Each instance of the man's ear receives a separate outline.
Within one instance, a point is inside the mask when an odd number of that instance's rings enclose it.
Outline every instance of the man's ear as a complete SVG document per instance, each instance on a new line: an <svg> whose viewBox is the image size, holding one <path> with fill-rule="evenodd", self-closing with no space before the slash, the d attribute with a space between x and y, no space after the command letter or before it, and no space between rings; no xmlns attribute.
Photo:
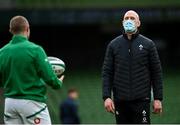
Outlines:
<svg viewBox="0 0 180 125"><path fill-rule="evenodd" d="M26 27L26 32L29 32L29 27Z"/></svg>
<svg viewBox="0 0 180 125"><path fill-rule="evenodd" d="M137 23L137 27L140 27L141 24L140 19Z"/></svg>

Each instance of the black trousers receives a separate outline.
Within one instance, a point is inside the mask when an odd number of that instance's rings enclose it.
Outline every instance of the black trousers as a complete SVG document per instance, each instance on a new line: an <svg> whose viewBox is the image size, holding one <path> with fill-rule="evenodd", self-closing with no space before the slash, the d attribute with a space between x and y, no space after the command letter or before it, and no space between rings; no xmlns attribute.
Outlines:
<svg viewBox="0 0 180 125"><path fill-rule="evenodd" d="M119 124L150 124L150 101L148 100L136 100L132 101L115 101L115 109L116 123Z"/></svg>

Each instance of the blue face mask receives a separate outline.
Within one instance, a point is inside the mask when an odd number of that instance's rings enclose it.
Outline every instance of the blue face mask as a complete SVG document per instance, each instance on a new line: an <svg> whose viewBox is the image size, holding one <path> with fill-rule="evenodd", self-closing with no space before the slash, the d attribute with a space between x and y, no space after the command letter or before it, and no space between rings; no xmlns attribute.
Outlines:
<svg viewBox="0 0 180 125"><path fill-rule="evenodd" d="M123 22L123 26L126 33L132 33L136 31L137 30L135 24L135 22L131 20L126 20Z"/></svg>

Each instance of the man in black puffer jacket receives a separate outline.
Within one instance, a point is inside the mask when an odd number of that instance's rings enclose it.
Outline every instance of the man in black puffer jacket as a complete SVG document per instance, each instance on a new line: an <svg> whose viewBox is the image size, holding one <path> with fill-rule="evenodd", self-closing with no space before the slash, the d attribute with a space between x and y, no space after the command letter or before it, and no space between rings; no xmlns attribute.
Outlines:
<svg viewBox="0 0 180 125"><path fill-rule="evenodd" d="M139 124L150 124L150 109L151 91L152 87L154 98L153 106L155 113L162 113L162 106L161 102L163 98L162 92L163 88L162 79L162 73L161 66L157 50L155 45L153 41L138 33L138 27L140 26L140 22L138 14L134 11L130 10L130 11L126 12L123 20L124 34L119 36L110 42L107 48L103 66L102 76L103 82L103 93L104 105L107 111L115 113L116 117L116 123L121 124L130 124L134 123ZM114 100L112 100L111 93L112 91L113 93Z"/></svg>

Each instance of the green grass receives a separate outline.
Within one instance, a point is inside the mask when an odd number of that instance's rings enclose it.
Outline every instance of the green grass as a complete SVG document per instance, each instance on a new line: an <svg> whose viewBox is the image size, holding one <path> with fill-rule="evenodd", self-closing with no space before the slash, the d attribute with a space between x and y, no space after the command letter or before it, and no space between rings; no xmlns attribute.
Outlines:
<svg viewBox="0 0 180 125"><path fill-rule="evenodd" d="M62 90L55 92L51 89L49 89L49 95L50 97L48 102L50 109L52 117L54 123L59 123L58 114L57 110L59 102L60 102L65 98L67 89L71 87L75 87L79 90L80 96L80 114L83 123L115 123L115 121L113 115L106 113L103 107L103 104L101 96L101 79L100 72L94 71L83 71L79 72L67 73ZM162 115L162 116L151 114L152 118L152 123L170 123L168 124L175 123L180 123L180 119L179 115L180 109L179 107L180 103L180 97L179 99L180 92L179 90L180 86L179 81L180 83L180 79L178 76L179 72L166 71L164 74L164 98L163 105L164 111Z"/></svg>
<svg viewBox="0 0 180 125"><path fill-rule="evenodd" d="M165 73L164 78L164 92L163 111L164 113L160 116L152 115L152 122L154 123L158 123L175 124L180 123L180 119L179 115L180 111L180 90L179 92L180 86L180 81L179 72L173 72L175 73L170 72L172 73Z"/></svg>
<svg viewBox="0 0 180 125"><path fill-rule="evenodd" d="M103 101L101 97L101 84L100 73L91 71L89 72L85 72L81 71L83 72L75 72L66 74L66 75L63 87L62 89L56 92L53 90L49 88L48 91L49 91L48 94L49 98L48 103L52 118L53 122L55 123L59 123L58 114L58 112L57 112L59 104L61 103L63 99L65 99L68 88L74 87L78 89L80 95L79 102L79 112L81 119L83 123L115 123L112 115L108 113L106 113L103 107Z"/></svg>
<svg viewBox="0 0 180 125"><path fill-rule="evenodd" d="M105 8L111 8L128 7L168 7L180 6L180 1L178 0L141 0L16 0L16 3L17 7L24 8L61 8Z"/></svg>
<svg viewBox="0 0 180 125"><path fill-rule="evenodd" d="M101 96L102 88L101 80L101 76L99 71L95 71L83 70L85 71L80 71L66 72L65 76L66 75L63 87L61 90L55 91L48 87L48 102L47 102L49 109L51 117L53 123L60 123L59 118L58 111L59 113L59 103L60 103L65 99L68 88L75 87L79 90L80 95L79 102L80 106L79 113L83 124L84 123L115 123L115 121L113 115L108 113L104 110L103 103ZM164 98L163 105L164 111L162 115L162 116L151 114L152 118L152 123L161 124L165 123L168 124L176 123L180 123L180 119L179 115L180 109L180 90L179 92L180 85L180 81L179 72L169 71L169 70L164 73ZM0 104L1 108L0 109L0 119L2 122L3 107L2 109L3 104ZM1 99L2 101L2 96Z"/></svg>

